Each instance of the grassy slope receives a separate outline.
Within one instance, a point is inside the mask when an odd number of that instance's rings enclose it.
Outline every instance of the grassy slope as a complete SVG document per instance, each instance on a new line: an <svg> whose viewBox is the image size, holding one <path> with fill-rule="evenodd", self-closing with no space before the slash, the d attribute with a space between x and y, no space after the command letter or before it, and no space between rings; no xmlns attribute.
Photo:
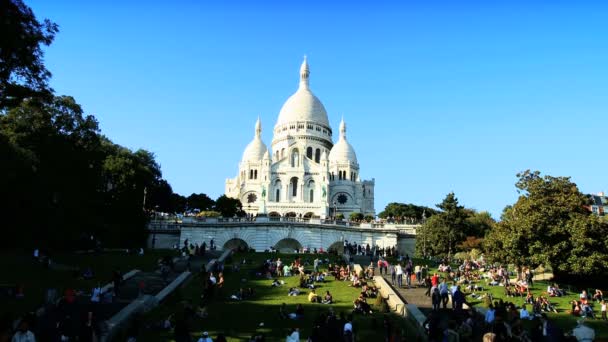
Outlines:
<svg viewBox="0 0 608 342"><path fill-rule="evenodd" d="M66 270L51 270L47 269L33 259L28 253L15 251L1 251L0 256L0 269L5 270L0 275L0 284L23 284L25 297L19 300L12 298L2 298L2 305L0 305L0 314L20 315L33 310L43 304L46 288L56 288L60 295L66 287L70 287L88 292L98 281L103 285L110 282L112 273L116 268L120 268L124 273L134 268L144 271L150 271L156 268L158 258L167 254L171 255L175 252L168 250L157 250L148 252L144 256L128 255L122 252L109 252L101 254L87 254L59 253L51 259L55 262L67 266L81 268L90 267L94 270L95 276L92 280L80 279L74 275L74 271Z"/></svg>
<svg viewBox="0 0 608 342"><path fill-rule="evenodd" d="M251 272L254 267L260 265L269 255L262 253L245 255L251 262L237 274L227 271L225 275L226 287L222 296L218 296L208 305L209 317L196 321L193 328L193 333L197 338L202 331L208 331L213 338L219 333L224 333L230 341L240 341L262 331L269 341L284 340L290 327L299 327L302 341L309 336L314 318L319 314L330 310L328 305L308 303L307 299L308 289L296 297L287 296L288 288L298 286L298 277L282 277L286 284L280 287L270 287L271 280L255 276ZM196 304L202 292L200 284L202 280L197 276L177 295L144 317L148 321L157 321L181 309L180 299L190 300ZM323 294L328 289L332 294L336 303L331 305L337 313L343 312L348 314L352 309L352 302L361 290L347 286L348 282L336 281L330 276L329 280L317 289L317 294ZM376 313L371 316L355 316L354 325L358 341L378 341L383 339L382 314ZM281 303L286 303L289 312L293 312L298 302L304 305L305 316L304 320L280 320L278 314ZM254 288L256 295L252 300L233 301L226 298L231 294L236 292L240 286ZM168 332L160 332L144 331L142 341L172 341L172 334ZM413 327L403 325L407 323L397 317L390 315L395 324L399 324L412 335ZM291 262L295 256L281 255L283 262ZM302 257L312 262L314 256ZM235 260L239 261L242 256L236 256ZM369 299L370 304L376 299ZM264 327L258 326L263 322Z"/></svg>

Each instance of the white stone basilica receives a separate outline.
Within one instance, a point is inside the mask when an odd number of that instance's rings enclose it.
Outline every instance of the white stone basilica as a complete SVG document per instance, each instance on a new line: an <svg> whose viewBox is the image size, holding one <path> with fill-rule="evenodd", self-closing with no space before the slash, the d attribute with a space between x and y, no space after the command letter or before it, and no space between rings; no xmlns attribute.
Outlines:
<svg viewBox="0 0 608 342"><path fill-rule="evenodd" d="M225 192L227 196L240 199L246 212L255 215L307 217L329 218L341 213L347 218L354 212L375 216L374 203L374 191L375 179L360 181L359 166L355 151L346 138L346 125L343 119L340 124L338 141L334 144L332 140L332 132L325 107L309 88L309 67L305 57L300 69L300 81L298 90L286 101L281 110L275 128L270 152L261 139L261 124L259 118L256 123L254 138L245 149L239 167L239 172L236 178L226 180Z"/></svg>

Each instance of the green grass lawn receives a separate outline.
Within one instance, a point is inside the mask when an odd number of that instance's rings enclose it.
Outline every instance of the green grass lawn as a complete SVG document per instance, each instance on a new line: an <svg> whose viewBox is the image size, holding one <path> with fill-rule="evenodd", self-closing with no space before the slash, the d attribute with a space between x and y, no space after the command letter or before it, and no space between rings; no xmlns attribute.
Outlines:
<svg viewBox="0 0 608 342"><path fill-rule="evenodd" d="M331 276L316 290L317 294L323 294L328 290L333 294L335 304L327 305L308 302L307 297L310 290L301 288L302 292L298 297L287 296L288 288L298 286L298 276L282 277L286 284L279 287L270 287L272 281L252 274L252 270L261 264L267 258L280 256L285 263L291 262L297 256L260 253L235 254L234 261L238 262L244 257L250 262L238 273L230 272L231 267L227 264L225 275L226 286L222 294L215 297L208 305L209 317L202 319L198 319L192 323L192 335L198 338L202 331L208 331L213 338L223 332L229 341L242 341L258 333L263 333L268 341L284 340L288 330L293 327L299 327L301 340L305 340L310 335L314 319L321 313L327 313L330 305L338 315L341 311L349 315L353 306L353 300L358 296L360 289L349 287L349 282L337 281ZM147 314L143 319L147 322L157 322L170 315L182 311L184 300L188 300L195 304L199 303L202 292L200 276L195 276L189 284L160 306ZM379 341L383 339L383 313L377 313L378 308L374 307L375 314L367 316L355 315L354 325L356 338L360 341ZM297 304L302 304L305 312L304 320L280 320L279 315L279 308L282 303L286 303L289 312L294 312ZM147 341L170 341L174 338L172 332L144 330L140 339ZM394 326L403 330L408 340L413 340L415 335L413 328L402 318L389 314ZM252 287L256 294L251 300L237 301L227 299L230 295L236 293L240 287ZM303 255L302 260L312 262L314 255ZM368 299L369 304L374 304L375 299Z"/></svg>
<svg viewBox="0 0 608 342"><path fill-rule="evenodd" d="M94 271L94 278L90 280L85 280L77 276L77 272L60 267L60 270L47 269L39 262L35 261L28 252L14 251L0 251L0 267L3 271L0 275L0 285L5 286L23 285L25 297L20 299L1 297L2 303L0 307L0 315L8 314L15 317L34 310L43 304L45 292L48 288L55 288L61 294L68 287L85 291L90 291L98 282L104 285L111 281L112 272L119 267L123 273L135 269L146 271L151 271L157 268L157 261L161 256L172 255L176 252L169 250L159 250L147 251L144 256L128 255L123 252L107 252L99 254L78 254L65 252L57 253L52 257L53 262L66 266L83 269L90 266Z"/></svg>

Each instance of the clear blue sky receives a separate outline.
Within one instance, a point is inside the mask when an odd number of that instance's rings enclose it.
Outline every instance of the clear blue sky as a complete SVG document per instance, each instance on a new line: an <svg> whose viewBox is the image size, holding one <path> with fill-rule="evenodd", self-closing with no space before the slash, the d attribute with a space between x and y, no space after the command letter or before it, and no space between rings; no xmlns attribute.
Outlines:
<svg viewBox="0 0 608 342"><path fill-rule="evenodd" d="M175 192L186 194L204 192L215 198L223 193L225 178L235 176L242 151L253 136L254 123L258 115L262 118L264 140L269 145L281 105L297 88L299 66L305 53L311 66L311 88L326 106L335 132L342 114L347 122L349 139L357 151L362 178L376 178L376 209L379 213L388 202L397 201L433 206L452 190L464 205L499 216L504 206L516 201L515 173L530 168L555 176L571 176L583 192L608 191L608 7L600 2L507 2L502 5L490 5L485 2L340 2L328 5L322 1L236 2L154 1L27 1L39 18L47 17L60 24L60 32L46 54L46 65L53 73L52 85L58 94L71 95L99 120L102 131L115 142L133 149L144 148L154 152Z"/></svg>

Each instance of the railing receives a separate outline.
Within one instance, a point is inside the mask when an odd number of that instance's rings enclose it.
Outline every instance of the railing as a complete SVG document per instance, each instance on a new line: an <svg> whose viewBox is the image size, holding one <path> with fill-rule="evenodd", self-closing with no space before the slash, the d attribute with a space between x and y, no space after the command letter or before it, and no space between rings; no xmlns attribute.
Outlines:
<svg viewBox="0 0 608 342"><path fill-rule="evenodd" d="M418 225L402 225L397 224L354 222L343 220L320 219L316 218L276 217L259 217L257 218L186 218L181 222L177 222L164 220L152 220L148 225L148 229L152 231L180 231L182 226L195 225L200 225L224 223L246 223L257 224L287 222L292 223L311 224L333 226L339 226L363 229L375 229L390 230L403 235L416 235Z"/></svg>

